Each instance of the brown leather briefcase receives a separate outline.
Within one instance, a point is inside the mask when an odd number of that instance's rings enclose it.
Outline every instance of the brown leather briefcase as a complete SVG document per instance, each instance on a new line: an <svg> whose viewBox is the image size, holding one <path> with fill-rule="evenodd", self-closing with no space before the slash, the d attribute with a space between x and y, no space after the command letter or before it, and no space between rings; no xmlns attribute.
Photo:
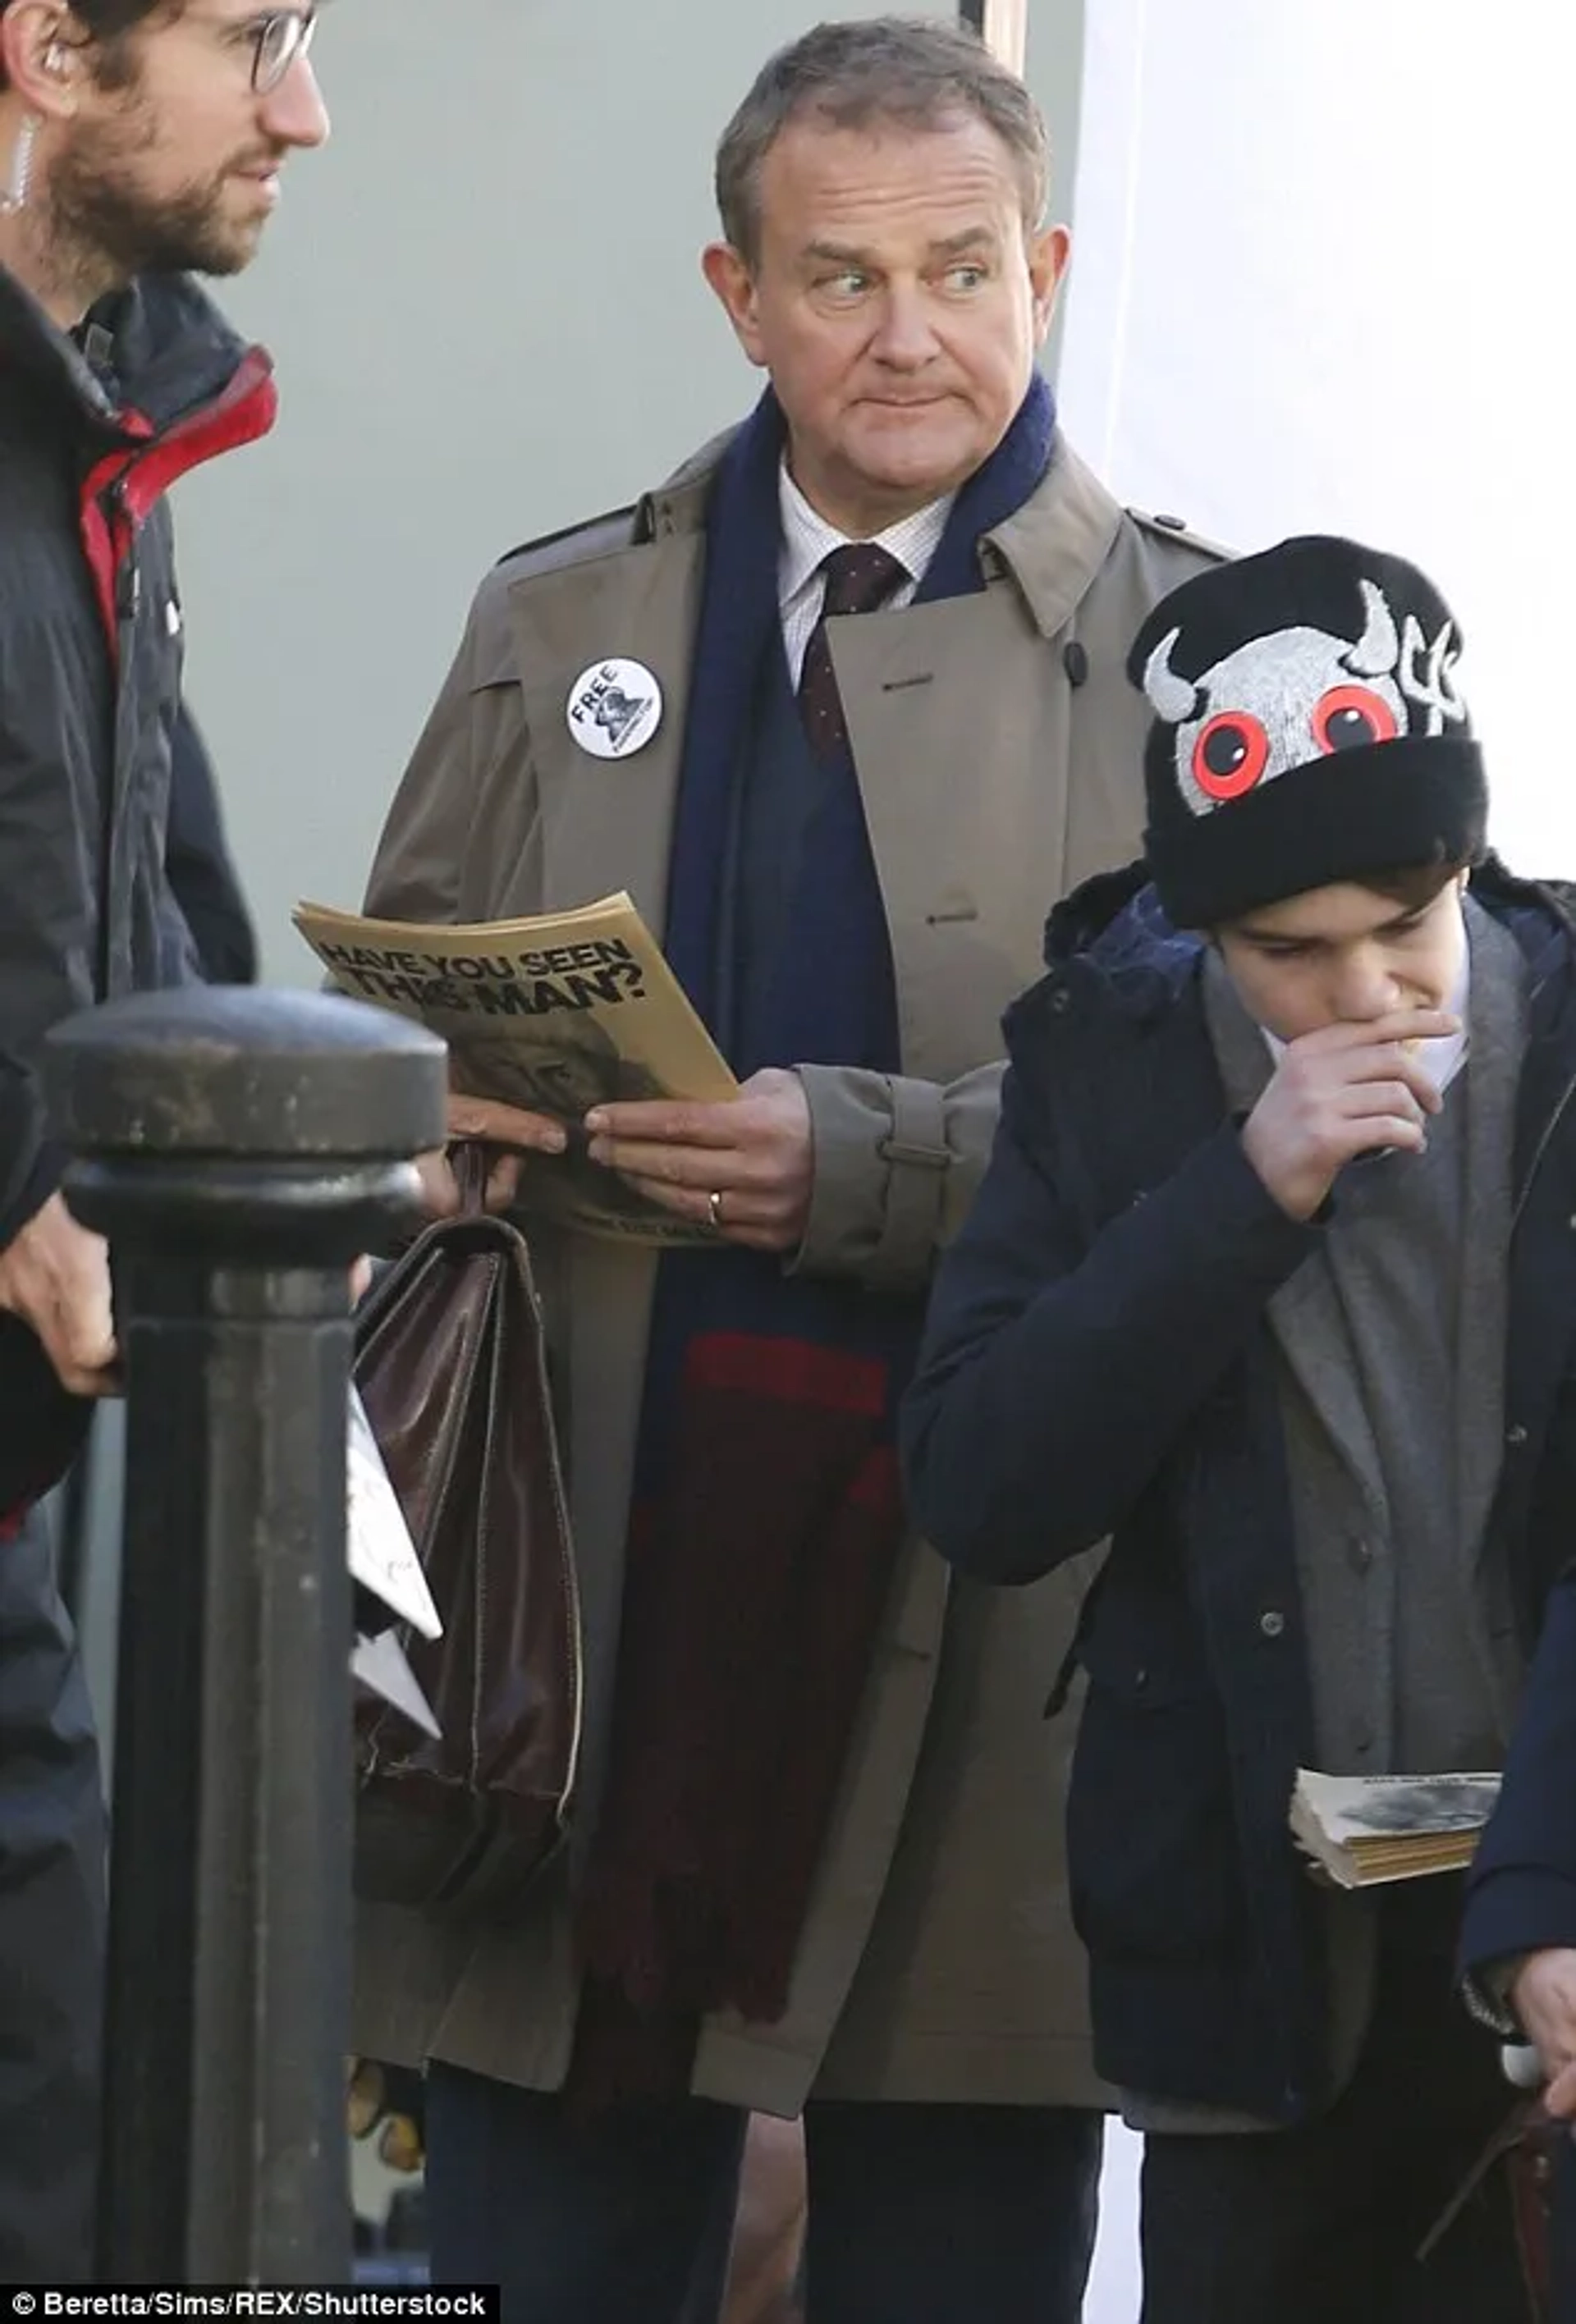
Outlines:
<svg viewBox="0 0 1576 2324"><path fill-rule="evenodd" d="M400 1637L442 1731L435 1741L385 1702L357 1703L356 1886L361 1896L461 1915L520 1890L553 1854L565 1831L573 1797L581 1725L581 1618L541 1317L525 1239L513 1223L485 1214L486 1151L460 1147L453 1156L465 1208L460 1216L430 1225L375 1284L357 1314L355 1377L445 1630L433 1643L402 1627Z"/></svg>

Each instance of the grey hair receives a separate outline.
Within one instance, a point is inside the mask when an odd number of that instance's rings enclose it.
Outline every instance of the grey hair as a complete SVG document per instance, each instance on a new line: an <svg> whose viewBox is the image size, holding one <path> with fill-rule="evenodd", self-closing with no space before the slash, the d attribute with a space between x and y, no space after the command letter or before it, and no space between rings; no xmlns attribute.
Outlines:
<svg viewBox="0 0 1576 2324"><path fill-rule="evenodd" d="M885 15L867 20L821 23L770 58L722 135L716 156L715 189L723 230L729 243L753 266L760 250L760 173L768 152L791 121L812 114L827 128L858 129L876 121L928 130L948 125L960 115L972 115L995 132L1006 148L1021 179L1025 226L1033 232L1043 219L1049 192L1050 152L1044 116L1021 78L997 61L976 32L938 20Z"/></svg>

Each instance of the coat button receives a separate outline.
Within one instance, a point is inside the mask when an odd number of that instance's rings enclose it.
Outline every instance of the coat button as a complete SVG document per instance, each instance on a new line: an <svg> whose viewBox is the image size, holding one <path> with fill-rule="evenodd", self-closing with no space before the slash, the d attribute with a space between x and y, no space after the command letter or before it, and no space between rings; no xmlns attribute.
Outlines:
<svg viewBox="0 0 1576 2324"><path fill-rule="evenodd" d="M1065 1014L1071 1006L1071 996L1065 987L1058 985L1052 991L1050 997L1050 1006L1053 1013Z"/></svg>
<svg viewBox="0 0 1576 2324"><path fill-rule="evenodd" d="M1505 1441L1507 1446L1516 1450L1525 1446L1528 1440L1528 1431L1523 1424L1511 1424L1506 1429Z"/></svg>
<svg viewBox="0 0 1576 2324"><path fill-rule="evenodd" d="M1259 1626L1262 1635L1267 1639L1276 1639L1282 1637L1285 1628L1285 1618L1282 1612L1274 1609L1265 1611L1260 1618Z"/></svg>

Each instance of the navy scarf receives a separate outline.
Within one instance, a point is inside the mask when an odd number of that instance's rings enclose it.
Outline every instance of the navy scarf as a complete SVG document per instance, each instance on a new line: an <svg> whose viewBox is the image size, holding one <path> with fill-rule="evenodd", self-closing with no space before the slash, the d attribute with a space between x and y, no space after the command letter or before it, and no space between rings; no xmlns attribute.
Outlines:
<svg viewBox="0 0 1576 2324"><path fill-rule="evenodd" d="M769 2022L786 2007L790 1973L904 1526L895 1450L895 1412L916 1357L925 1298L787 1274L775 1259L728 1247L663 1256L652 1327L629 1540L609 1777L581 1903L580 1934L590 1975L574 2080L587 2096L685 2087L698 2016L725 2005ZM720 937L736 786L767 654L783 652L778 587L783 413L769 390L723 458L707 509L707 565L671 871L666 951L677 974L742 1078L761 1066L811 1064L902 1071L897 1006L886 921L851 761L811 832L787 920L792 954L747 981L754 1022L741 1019ZM1002 446L960 491L917 598L926 602L981 590L978 540L1022 505L1046 474L1055 427L1052 396L1038 374Z"/></svg>

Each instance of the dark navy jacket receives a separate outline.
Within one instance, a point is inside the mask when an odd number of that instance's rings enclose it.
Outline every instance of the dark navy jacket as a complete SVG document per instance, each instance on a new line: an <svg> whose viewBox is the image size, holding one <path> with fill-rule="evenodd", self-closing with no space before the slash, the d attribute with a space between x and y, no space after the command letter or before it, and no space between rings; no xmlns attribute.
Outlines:
<svg viewBox="0 0 1576 2324"><path fill-rule="evenodd" d="M1547 1618L1506 1768L1502 1800L1480 1846L1471 1877L1462 1936L1463 1965L1478 1969L1499 1959L1552 1947L1576 1948L1576 1576L1573 1571L1560 1582L1550 1600Z"/></svg>
<svg viewBox="0 0 1576 2324"><path fill-rule="evenodd" d="M1009 1067L995 1155L971 1216L941 1268L920 1368L904 1412L904 1453L917 1520L947 1558L978 1576L1022 1583L1112 1536L1075 1649L1089 1678L1068 1811L1074 1916L1089 1952L1098 2065L1117 2085L1295 2121L1322 2101L1325 2011L1315 1895L1285 1831L1294 1769L1312 1757L1312 1717L1282 1428L1265 1306L1324 1231L1284 1215L1247 1162L1227 1107L1202 1010L1200 941L1173 931L1136 869L1089 883L1052 918L1047 976L1007 1014ZM1515 934L1528 958L1532 1015L1520 1087L1506 1394L1506 1453L1492 1523L1530 1644L1551 1580L1571 1556L1576 1470L1576 932L1556 898L1488 865L1473 892Z"/></svg>

